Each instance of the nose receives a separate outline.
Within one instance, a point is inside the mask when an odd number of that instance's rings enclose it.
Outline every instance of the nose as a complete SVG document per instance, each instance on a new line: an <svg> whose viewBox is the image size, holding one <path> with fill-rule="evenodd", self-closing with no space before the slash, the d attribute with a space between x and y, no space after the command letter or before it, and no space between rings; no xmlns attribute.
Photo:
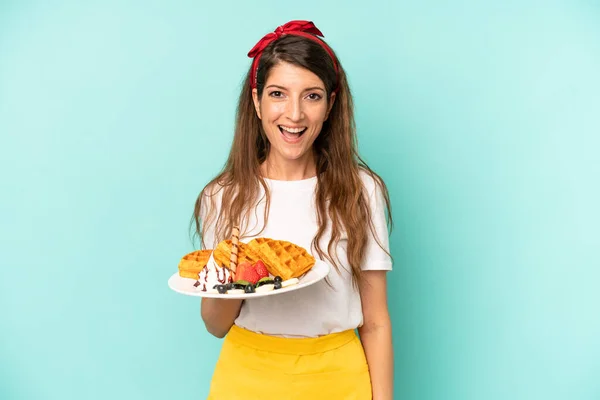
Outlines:
<svg viewBox="0 0 600 400"><path fill-rule="evenodd" d="M295 122L299 121L303 118L304 114L301 100L297 99L290 99L288 106L287 115L290 120Z"/></svg>

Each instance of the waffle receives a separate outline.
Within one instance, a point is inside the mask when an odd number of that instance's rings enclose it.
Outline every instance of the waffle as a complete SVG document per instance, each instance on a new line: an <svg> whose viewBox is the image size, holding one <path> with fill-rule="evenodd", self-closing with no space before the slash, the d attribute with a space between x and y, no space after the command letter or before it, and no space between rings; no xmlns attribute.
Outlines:
<svg viewBox="0 0 600 400"><path fill-rule="evenodd" d="M185 255L180 261L178 267L180 276L186 278L195 279L197 280L202 269L206 266L212 250L199 250Z"/></svg>
<svg viewBox="0 0 600 400"><path fill-rule="evenodd" d="M284 280L300 277L314 266L316 260L304 248L287 241L283 241L266 238L256 238L248 243L247 247L259 254L267 269L271 275L279 276Z"/></svg>
<svg viewBox="0 0 600 400"><path fill-rule="evenodd" d="M219 243L216 247L213 252L213 257L218 266L223 267L229 269L230 265L231 250L232 240L226 240ZM238 242L238 246L237 263L244 261L250 262L252 265L262 257L251 249L247 245L242 242Z"/></svg>

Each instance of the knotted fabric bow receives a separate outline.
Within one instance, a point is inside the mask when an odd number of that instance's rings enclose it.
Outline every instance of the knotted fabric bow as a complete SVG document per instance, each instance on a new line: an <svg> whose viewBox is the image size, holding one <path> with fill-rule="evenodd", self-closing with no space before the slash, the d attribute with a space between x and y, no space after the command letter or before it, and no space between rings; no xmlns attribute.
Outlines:
<svg viewBox="0 0 600 400"><path fill-rule="evenodd" d="M332 50L324 41L320 40L317 36L325 37L312 21L294 20L278 27L277 27L275 31L267 34L252 48L248 54L248 57L254 58L251 71L251 87L256 89L257 81L257 74L258 64L263 51L268 45L279 38L284 35L292 35L301 36L312 40L320 44L325 49L332 59L337 74L338 68L335 56Z"/></svg>

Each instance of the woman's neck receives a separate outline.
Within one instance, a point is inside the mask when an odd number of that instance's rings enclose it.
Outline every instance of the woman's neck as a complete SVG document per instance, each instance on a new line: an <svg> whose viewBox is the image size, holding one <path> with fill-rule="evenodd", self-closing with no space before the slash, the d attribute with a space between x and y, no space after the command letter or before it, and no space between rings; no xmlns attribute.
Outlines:
<svg viewBox="0 0 600 400"><path fill-rule="evenodd" d="M315 158L312 153L308 153L307 156L297 160L283 160L275 156L270 154L261 166L261 174L266 178L276 180L283 180L290 181L307 179L316 176L316 167Z"/></svg>

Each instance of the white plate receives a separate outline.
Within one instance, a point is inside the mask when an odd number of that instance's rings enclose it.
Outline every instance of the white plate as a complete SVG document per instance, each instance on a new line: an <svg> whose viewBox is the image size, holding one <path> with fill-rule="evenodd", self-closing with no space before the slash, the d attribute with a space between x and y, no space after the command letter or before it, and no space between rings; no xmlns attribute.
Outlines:
<svg viewBox="0 0 600 400"><path fill-rule="evenodd" d="M209 293L201 291L197 291L194 284L197 280L181 277L178 272L174 274L169 278L168 283L169 287L176 292L186 295L198 297L232 299L248 299L275 295L300 289L313 284L321 280L327 276L329 272L329 265L322 260L316 260L314 266L307 273L300 277L298 283L284 288L261 293L226 294L213 293Z"/></svg>

